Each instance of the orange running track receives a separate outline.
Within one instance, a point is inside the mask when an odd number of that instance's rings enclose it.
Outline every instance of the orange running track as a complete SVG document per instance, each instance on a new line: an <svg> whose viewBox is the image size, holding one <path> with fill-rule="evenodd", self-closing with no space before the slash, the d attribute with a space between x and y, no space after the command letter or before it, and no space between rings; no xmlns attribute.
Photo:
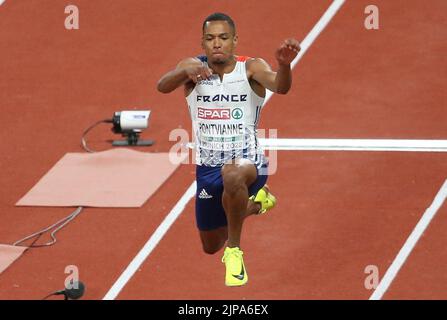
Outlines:
<svg viewBox="0 0 447 320"><path fill-rule="evenodd" d="M249 1L176 1L172 2L132 0L119 2L78 0L76 4L80 11L80 30L64 30L66 1L43 2L38 0L7 1L0 8L0 41L5 49L0 51L1 154L0 243L8 244L51 224L71 212L71 208L26 208L13 206L66 152L82 152L79 142L82 132L94 122L126 108L149 109L153 111L149 130L142 136L157 140L155 146L141 150L149 152L167 152L175 142L167 140L171 129L191 127L182 90L165 96L156 91L157 79L183 58L200 54L201 20L214 11L227 12L236 22L240 39L238 54L263 57L275 68L274 51L284 38L292 36L302 40L330 5L331 0ZM139 270L116 299L368 299L373 292L364 288L365 266L375 264L383 275L447 177L447 153L327 152L278 151L278 172L269 178L269 184L279 199L278 207L265 217L252 217L245 223L242 241L250 281L247 286L235 289L224 287L221 253L211 256L202 253L194 219L194 202L190 201L184 211ZM417 0L374 1L380 10L380 30L369 31L364 28L364 9L370 2L348 0L295 68L293 88L287 96L274 95L263 111L260 128L278 128L278 138L345 138L446 139L446 67L445 50L447 2L440 0L430 0L427 4ZM78 265L81 279L89 286L83 299L102 299L118 278L194 180L194 165L183 165L141 209L86 209L58 235L58 242L53 247L29 250L0 276L0 299L40 299L63 284L67 265ZM447 278L442 271L447 259L445 228L445 203L431 223L386 293L383 299L446 299ZM109 149L110 129L103 125L89 134L89 145L96 150Z"/></svg>

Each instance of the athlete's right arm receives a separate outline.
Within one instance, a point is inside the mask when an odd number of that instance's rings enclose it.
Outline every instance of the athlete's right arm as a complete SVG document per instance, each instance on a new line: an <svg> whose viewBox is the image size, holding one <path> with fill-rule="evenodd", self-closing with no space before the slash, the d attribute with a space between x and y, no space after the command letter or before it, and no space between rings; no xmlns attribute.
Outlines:
<svg viewBox="0 0 447 320"><path fill-rule="evenodd" d="M212 75L212 70L204 65L199 59L195 58L186 58L179 63L175 69L165 74L158 82L157 88L159 92L165 93L169 93L177 88L190 82L196 83L203 79L207 79Z"/></svg>

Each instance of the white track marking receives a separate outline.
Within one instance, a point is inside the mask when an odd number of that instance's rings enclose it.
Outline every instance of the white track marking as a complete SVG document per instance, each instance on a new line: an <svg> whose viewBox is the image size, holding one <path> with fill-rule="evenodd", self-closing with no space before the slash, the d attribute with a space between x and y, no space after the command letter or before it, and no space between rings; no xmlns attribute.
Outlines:
<svg viewBox="0 0 447 320"><path fill-rule="evenodd" d="M0 0L0 6L6 1L4 0Z"/></svg>
<svg viewBox="0 0 447 320"><path fill-rule="evenodd" d="M150 254L154 249L178 217L183 211L189 201L194 197L196 190L196 182L194 181L187 190L171 211L166 217L150 238L128 266L104 297L103 300L114 300L123 288Z"/></svg>
<svg viewBox="0 0 447 320"><path fill-rule="evenodd" d="M300 44L301 50L291 64L291 68L293 69L316 39L319 35L325 28L344 3L346 0L334 0L330 6L323 15L317 23ZM266 90L266 94L263 106L269 101L273 94L273 92L269 90Z"/></svg>
<svg viewBox="0 0 447 320"><path fill-rule="evenodd" d="M116 298L122 289L153 250L172 224L181 213L188 202L195 195L196 184L195 180L173 209L144 246L123 273L104 297L103 300L112 300ZM301 44L301 51L292 63L291 67L293 68L321 32L327 25L332 18L345 1L346 0L334 0L330 6L316 25L306 37ZM269 100L272 94L267 92L264 104Z"/></svg>
<svg viewBox="0 0 447 320"><path fill-rule="evenodd" d="M320 151L380 151L409 152L447 152L447 140L419 140L397 139L297 139L291 138L287 139L259 138L258 140L263 149L268 150L297 150ZM184 145L189 148L194 149L195 145L191 142Z"/></svg>
<svg viewBox="0 0 447 320"><path fill-rule="evenodd" d="M380 300L389 287L416 244L443 203L447 197L447 180L446 180L439 191L430 207L425 212L408 238L391 265L388 269L377 287L369 299L370 300Z"/></svg>
<svg viewBox="0 0 447 320"><path fill-rule="evenodd" d="M401 151L424 152L447 152L447 140L416 140L394 139L259 139L260 144L267 150L317 150L330 151L334 150L351 151Z"/></svg>

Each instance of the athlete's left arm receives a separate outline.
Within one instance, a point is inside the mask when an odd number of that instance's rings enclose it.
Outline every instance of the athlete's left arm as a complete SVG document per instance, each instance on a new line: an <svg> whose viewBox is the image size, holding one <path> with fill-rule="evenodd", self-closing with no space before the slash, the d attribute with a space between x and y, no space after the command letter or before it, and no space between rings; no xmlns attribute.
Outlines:
<svg viewBox="0 0 447 320"><path fill-rule="evenodd" d="M273 92L281 94L285 94L289 91L292 82L291 63L297 55L300 50L299 42L295 39L286 39L277 50L275 55L278 63L278 68L277 72L272 71L268 63L259 58L253 59L250 64L249 69L250 69L251 77L263 86Z"/></svg>

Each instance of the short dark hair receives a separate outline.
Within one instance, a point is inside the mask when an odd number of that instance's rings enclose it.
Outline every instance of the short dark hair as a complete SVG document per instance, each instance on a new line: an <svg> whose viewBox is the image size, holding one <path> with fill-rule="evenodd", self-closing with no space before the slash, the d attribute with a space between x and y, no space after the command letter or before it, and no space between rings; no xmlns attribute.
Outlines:
<svg viewBox="0 0 447 320"><path fill-rule="evenodd" d="M210 15L204 20L202 28L202 31L204 34L206 23L210 21L225 21L229 24L232 29L234 34L236 33L235 23L234 22L232 18L226 14L218 12L217 12Z"/></svg>

